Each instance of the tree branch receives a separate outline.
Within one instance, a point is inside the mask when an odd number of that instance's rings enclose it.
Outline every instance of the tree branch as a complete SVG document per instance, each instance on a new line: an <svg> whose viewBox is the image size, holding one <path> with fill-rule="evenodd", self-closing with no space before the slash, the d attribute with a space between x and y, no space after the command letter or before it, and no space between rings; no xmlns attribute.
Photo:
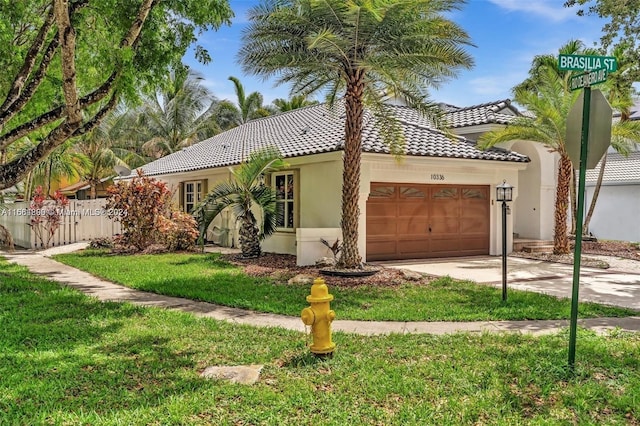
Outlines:
<svg viewBox="0 0 640 426"><path fill-rule="evenodd" d="M7 96L4 102L0 108L0 114L4 115L4 114L12 105L19 96L24 85L28 77L33 70L38 55L45 43L47 34L52 26L54 19L53 10L50 9L37 35L27 53L25 57L23 65L12 83ZM0 121L0 129L2 124L7 121L6 120Z"/></svg>

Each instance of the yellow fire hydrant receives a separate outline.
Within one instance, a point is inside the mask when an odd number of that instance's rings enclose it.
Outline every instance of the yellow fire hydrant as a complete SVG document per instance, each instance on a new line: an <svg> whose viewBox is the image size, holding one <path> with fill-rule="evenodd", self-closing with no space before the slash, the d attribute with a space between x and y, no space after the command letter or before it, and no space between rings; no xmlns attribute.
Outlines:
<svg viewBox="0 0 640 426"><path fill-rule="evenodd" d="M310 348L311 352L317 355L328 355L332 354L336 346L331 339L331 323L335 317L335 312L330 309L330 302L335 297L328 293L328 288L325 282L322 278L316 278L311 288L311 294L305 298L312 305L302 310L301 314L301 318L304 324L312 327L313 343Z"/></svg>

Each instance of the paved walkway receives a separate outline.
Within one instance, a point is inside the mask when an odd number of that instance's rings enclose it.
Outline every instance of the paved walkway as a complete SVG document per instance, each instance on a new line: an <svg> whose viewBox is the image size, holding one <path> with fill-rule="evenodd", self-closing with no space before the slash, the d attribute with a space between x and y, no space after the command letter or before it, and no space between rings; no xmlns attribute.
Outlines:
<svg viewBox="0 0 640 426"><path fill-rule="evenodd" d="M84 245L70 245L49 250L45 252L17 251L13 253L0 253L10 261L27 267L30 271L79 290L88 295L103 301L129 302L137 305L174 309L210 318L254 326L277 327L304 332L304 326L299 318L273 314L261 313L175 297L166 296L135 290L94 277L90 274L57 262L49 257L53 254L68 251L74 251ZM405 334L410 333L447 334L458 332L515 332L528 333L536 335L553 333L569 325L567 320L454 322L412 322L335 320L332 325L333 330L368 335L399 333ZM600 332L616 328L628 331L640 331L640 316L623 318L598 318L579 320L580 326Z"/></svg>

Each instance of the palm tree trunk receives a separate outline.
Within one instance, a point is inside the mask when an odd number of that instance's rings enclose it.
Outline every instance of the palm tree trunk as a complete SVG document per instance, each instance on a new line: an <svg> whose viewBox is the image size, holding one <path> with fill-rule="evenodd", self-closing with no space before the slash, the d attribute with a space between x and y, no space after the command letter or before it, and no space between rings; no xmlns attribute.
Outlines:
<svg viewBox="0 0 640 426"><path fill-rule="evenodd" d="M90 199L95 200L97 197L97 182L99 182L99 179L91 179L89 180L90 186Z"/></svg>
<svg viewBox="0 0 640 426"><path fill-rule="evenodd" d="M577 223L576 219L577 215L577 190L578 182L577 173L576 169L572 167L571 184L570 192L571 208L571 229L570 234L575 235L577 227Z"/></svg>
<svg viewBox="0 0 640 426"><path fill-rule="evenodd" d="M239 233L239 243L241 248L242 256L246 258L252 258L259 257L261 253L261 250L259 238L259 230L255 225L255 221L250 213L244 215Z"/></svg>
<svg viewBox="0 0 640 426"><path fill-rule="evenodd" d="M569 200L569 195L572 172L572 164L570 159L564 152L560 152L561 157L559 164L557 190L556 194L555 207L554 242L553 254L567 254L570 250L567 232L567 216Z"/></svg>
<svg viewBox="0 0 640 426"><path fill-rule="evenodd" d="M364 85L364 70L355 69L348 78L345 99L346 116L345 121L345 141L343 159L342 217L341 225L343 238L343 248L338 266L342 268L360 268L362 260L358 248L359 199L361 156L361 146L364 108L362 100Z"/></svg>
<svg viewBox="0 0 640 426"><path fill-rule="evenodd" d="M595 209L595 207L599 194L602 185L603 179L607 158L607 153L606 151L601 161L599 173L590 204L584 223L583 228L583 235L589 235L589 224Z"/></svg>

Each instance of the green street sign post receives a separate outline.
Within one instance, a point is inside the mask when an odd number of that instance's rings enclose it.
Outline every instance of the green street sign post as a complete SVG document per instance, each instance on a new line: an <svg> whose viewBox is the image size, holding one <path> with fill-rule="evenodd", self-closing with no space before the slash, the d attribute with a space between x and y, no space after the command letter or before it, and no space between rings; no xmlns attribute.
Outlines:
<svg viewBox="0 0 640 426"><path fill-rule="evenodd" d="M570 326L568 361L568 368L571 373L575 373L575 360L577 329L578 303L580 274L581 253L583 225L586 171L587 167L591 104L591 84L605 81L607 72L617 71L617 62L615 57L576 55L564 55L560 54L558 60L559 70L572 70L587 71L583 74L573 78L577 80L571 82L584 88L582 112L582 125L580 143L578 194L576 218L576 230L574 252L574 261ZM596 70L593 74L593 81L590 71ZM603 74L602 69L607 69ZM611 120L611 116L606 119Z"/></svg>
<svg viewBox="0 0 640 426"><path fill-rule="evenodd" d="M564 54L559 54L558 63L559 70L566 71L572 70L577 71L588 71L596 69L606 68L608 72L613 72L617 70L617 61L615 57L609 56L572 55Z"/></svg>
<svg viewBox="0 0 640 426"><path fill-rule="evenodd" d="M585 72L571 77L569 81L569 87L571 91L577 90L583 88L593 85L601 83L606 81L607 77L607 68L601 68L590 71Z"/></svg>

